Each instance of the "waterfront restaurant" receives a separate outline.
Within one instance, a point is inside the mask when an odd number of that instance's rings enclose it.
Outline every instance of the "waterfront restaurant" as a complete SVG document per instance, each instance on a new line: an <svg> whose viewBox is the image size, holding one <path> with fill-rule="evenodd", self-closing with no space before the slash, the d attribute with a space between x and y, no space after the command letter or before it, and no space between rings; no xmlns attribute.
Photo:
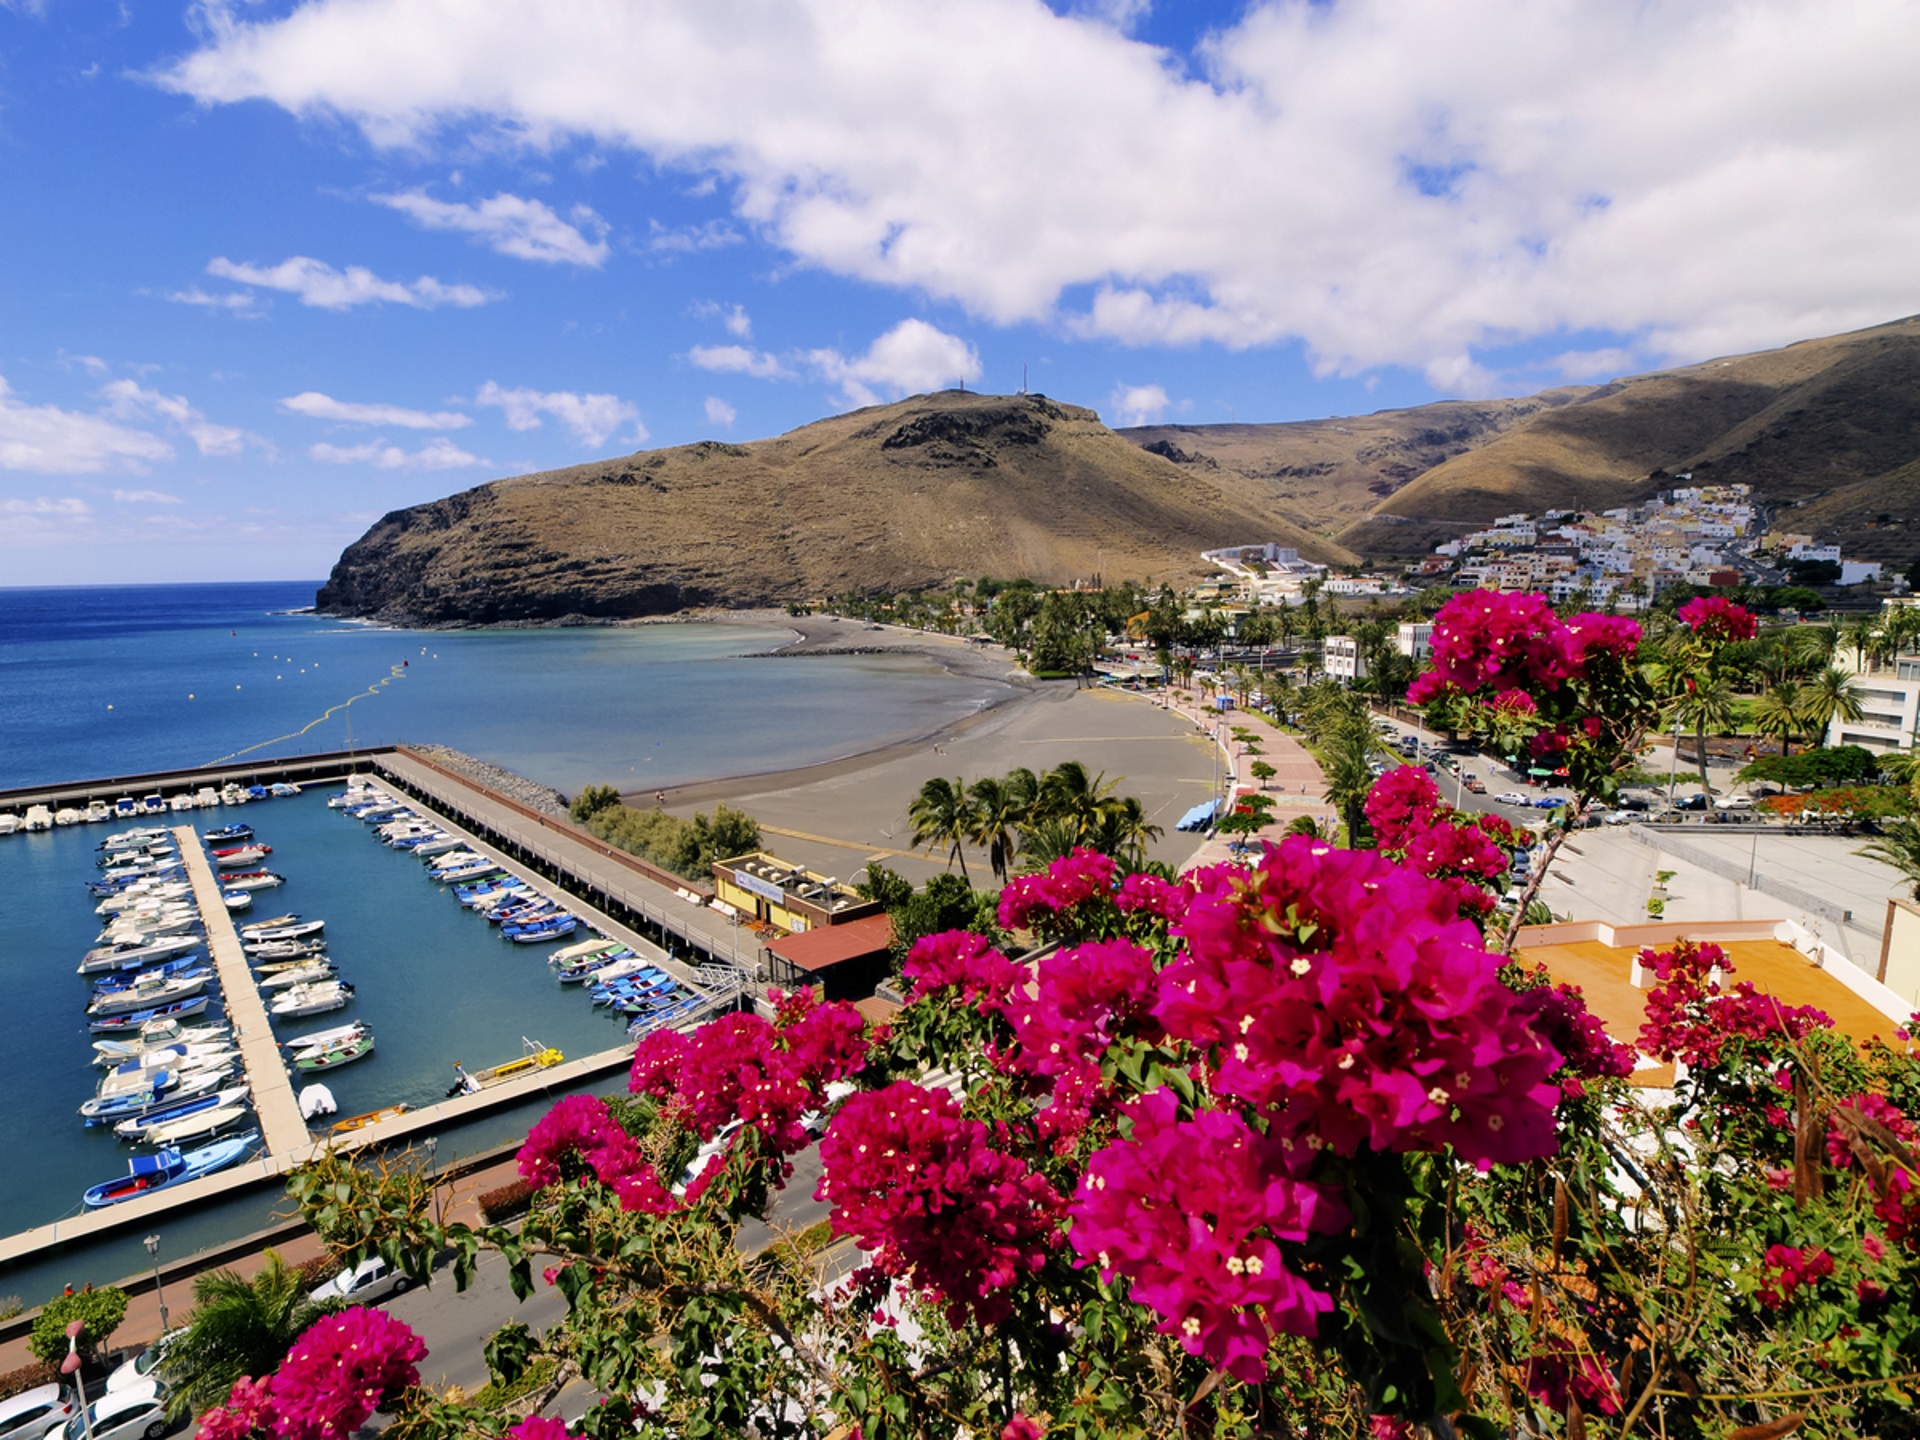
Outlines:
<svg viewBox="0 0 1920 1440"><path fill-rule="evenodd" d="M716 899L747 921L760 920L794 935L846 923L880 913L880 903L861 896L853 887L831 876L822 876L763 852L754 853L713 863Z"/></svg>

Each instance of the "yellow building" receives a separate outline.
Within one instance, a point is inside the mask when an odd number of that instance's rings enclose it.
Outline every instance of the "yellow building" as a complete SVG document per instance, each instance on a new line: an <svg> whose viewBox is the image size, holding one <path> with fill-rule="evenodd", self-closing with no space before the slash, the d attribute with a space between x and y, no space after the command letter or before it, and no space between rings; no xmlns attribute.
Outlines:
<svg viewBox="0 0 1920 1440"><path fill-rule="evenodd" d="M830 876L823 876L760 851L712 864L717 901L747 919L758 919L795 935L880 913L880 903L862 897L854 888Z"/></svg>

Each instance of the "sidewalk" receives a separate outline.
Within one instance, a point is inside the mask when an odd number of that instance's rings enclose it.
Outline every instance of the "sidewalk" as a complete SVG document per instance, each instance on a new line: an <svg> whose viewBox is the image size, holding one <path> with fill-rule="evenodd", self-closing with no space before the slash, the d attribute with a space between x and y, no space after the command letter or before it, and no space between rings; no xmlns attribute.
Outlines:
<svg viewBox="0 0 1920 1440"><path fill-rule="evenodd" d="M1221 755L1228 808L1237 795L1264 793L1274 801L1271 823L1250 837L1210 836L1180 868L1184 870L1235 860L1232 845L1243 838L1255 856L1263 842L1279 843L1291 822L1305 814L1320 822L1337 821L1337 812L1326 800L1325 779L1317 761L1297 737L1280 729L1260 711L1214 711L1203 706L1195 696L1171 688L1163 693L1165 708L1211 736ZM1259 760L1273 767L1275 774L1263 783L1252 775L1252 766ZM1245 742L1233 738L1235 729L1250 733L1261 754L1249 754Z"/></svg>

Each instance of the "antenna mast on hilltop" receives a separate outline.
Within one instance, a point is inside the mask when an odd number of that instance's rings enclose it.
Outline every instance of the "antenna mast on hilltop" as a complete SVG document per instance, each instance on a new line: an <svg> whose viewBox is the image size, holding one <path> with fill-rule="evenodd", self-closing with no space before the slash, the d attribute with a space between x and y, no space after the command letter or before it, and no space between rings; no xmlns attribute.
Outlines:
<svg viewBox="0 0 1920 1440"><path fill-rule="evenodd" d="M1029 394L1028 379L1028 366L1023 362L1021 393L1023 396Z"/></svg>

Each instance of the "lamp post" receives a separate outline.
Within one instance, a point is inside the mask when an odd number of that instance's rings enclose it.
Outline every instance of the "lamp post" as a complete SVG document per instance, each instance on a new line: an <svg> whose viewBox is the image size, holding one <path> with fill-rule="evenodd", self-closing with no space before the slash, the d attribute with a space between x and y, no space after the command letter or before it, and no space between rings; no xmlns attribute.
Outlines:
<svg viewBox="0 0 1920 1440"><path fill-rule="evenodd" d="M1673 797L1677 767L1678 743L1682 724L1681 717L1676 713L1674 724L1673 744L1670 759L1670 771L1667 798L1667 809L1670 813L1673 808Z"/></svg>
<svg viewBox="0 0 1920 1440"><path fill-rule="evenodd" d="M91 1417L84 1386L84 1381L79 1374L82 1362L77 1347L77 1341L84 1328L84 1322L76 1319L65 1328L69 1342L69 1352L61 1364L61 1374L73 1376L77 1398L82 1414L84 1430L88 1440L92 1440Z"/></svg>
<svg viewBox="0 0 1920 1440"><path fill-rule="evenodd" d="M162 1287L158 1258L159 1242L157 1235L150 1235L144 1238L143 1244L152 1261L156 1292L162 1325L163 1337L169 1328L168 1312Z"/></svg>

